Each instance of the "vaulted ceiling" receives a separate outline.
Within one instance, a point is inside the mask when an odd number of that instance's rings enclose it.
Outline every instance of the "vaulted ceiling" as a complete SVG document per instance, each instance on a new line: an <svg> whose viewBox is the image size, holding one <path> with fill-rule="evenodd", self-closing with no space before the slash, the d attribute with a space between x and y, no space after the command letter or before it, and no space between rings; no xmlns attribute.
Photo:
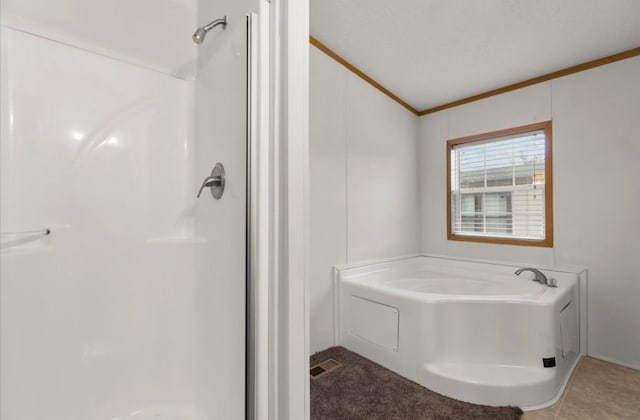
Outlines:
<svg viewBox="0 0 640 420"><path fill-rule="evenodd" d="M311 35L419 111L624 51L640 47L640 0L310 0L310 21Z"/></svg>

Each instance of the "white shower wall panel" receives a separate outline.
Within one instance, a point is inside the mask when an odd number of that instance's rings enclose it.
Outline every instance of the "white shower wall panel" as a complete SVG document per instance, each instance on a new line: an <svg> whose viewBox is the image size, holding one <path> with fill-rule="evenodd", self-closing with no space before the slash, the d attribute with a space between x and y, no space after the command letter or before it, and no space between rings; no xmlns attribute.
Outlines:
<svg viewBox="0 0 640 420"><path fill-rule="evenodd" d="M187 106L190 102L190 83L6 28L2 33L3 77L3 152L8 154L7 165L3 167L3 177L8 177L7 189L3 189L3 223L8 222L14 227L27 228L42 222L61 224L69 223L69 215L88 216L86 228L103 230L119 236L142 236L148 238L185 235L190 223L185 206L188 196L186 186L194 187L188 172L190 155L188 136Z"/></svg>
<svg viewBox="0 0 640 420"><path fill-rule="evenodd" d="M191 42L190 36L196 27L197 0L111 0L107 1L91 0L1 0L0 7L3 25L11 27L129 62L179 77L190 78L195 74L196 45Z"/></svg>
<svg viewBox="0 0 640 420"><path fill-rule="evenodd" d="M210 419L239 419L245 417L245 356L246 340L245 317L246 287L245 278L247 170L247 14L257 11L258 0L219 0L215 1L200 1L198 25L203 25L224 14L228 17L228 24L224 30L216 29L207 35L206 42L199 46L195 101L195 168L199 182L209 175L216 162L220 162L225 166L226 179L224 196L216 201L207 190L198 201L195 214L197 231L208 240L207 244L198 248L196 271L196 327L198 331L196 351L196 402Z"/></svg>
<svg viewBox="0 0 640 420"><path fill-rule="evenodd" d="M38 419L97 419L175 413L179 418L194 419L198 416L193 406L195 367L194 254L199 241L193 234L193 165L189 114L192 101L192 83L4 27L2 31L1 194L1 226L3 232L51 227L51 235L28 246L1 249L0 354L1 389L0 417L15 420Z"/></svg>

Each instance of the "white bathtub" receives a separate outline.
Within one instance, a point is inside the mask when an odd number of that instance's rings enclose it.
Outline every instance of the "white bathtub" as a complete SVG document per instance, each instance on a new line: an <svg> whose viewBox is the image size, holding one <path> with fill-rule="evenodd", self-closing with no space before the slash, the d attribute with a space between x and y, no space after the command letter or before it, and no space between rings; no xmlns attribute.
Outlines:
<svg viewBox="0 0 640 420"><path fill-rule="evenodd" d="M533 281L529 271L515 277L515 266L425 257L415 257L370 265L337 267L335 271L336 289L336 339L337 343L437 392L460 400L489 405L517 405L527 409L539 408L557 401L581 351L580 328L580 286L587 279L585 270L542 270L548 277L556 279L558 287L552 288Z"/></svg>

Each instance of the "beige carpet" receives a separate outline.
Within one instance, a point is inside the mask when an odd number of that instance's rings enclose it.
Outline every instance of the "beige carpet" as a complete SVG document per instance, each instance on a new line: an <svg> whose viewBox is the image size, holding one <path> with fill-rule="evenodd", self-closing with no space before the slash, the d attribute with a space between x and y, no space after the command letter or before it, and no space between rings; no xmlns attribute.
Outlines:
<svg viewBox="0 0 640 420"><path fill-rule="evenodd" d="M311 356L311 367L331 357L344 365L311 381L311 419L316 420L366 420L380 419L391 420L515 420L520 419L523 411L517 407L492 407L463 402L446 397L429 390L369 360L341 347L334 347Z"/></svg>

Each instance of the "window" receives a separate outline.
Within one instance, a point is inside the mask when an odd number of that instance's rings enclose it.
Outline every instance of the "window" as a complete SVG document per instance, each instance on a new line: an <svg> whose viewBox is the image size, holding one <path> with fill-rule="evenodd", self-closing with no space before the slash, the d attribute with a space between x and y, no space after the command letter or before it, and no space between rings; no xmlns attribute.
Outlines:
<svg viewBox="0 0 640 420"><path fill-rule="evenodd" d="M551 121L447 141L447 219L448 239L466 241L549 247L553 247L552 196Z"/></svg>

